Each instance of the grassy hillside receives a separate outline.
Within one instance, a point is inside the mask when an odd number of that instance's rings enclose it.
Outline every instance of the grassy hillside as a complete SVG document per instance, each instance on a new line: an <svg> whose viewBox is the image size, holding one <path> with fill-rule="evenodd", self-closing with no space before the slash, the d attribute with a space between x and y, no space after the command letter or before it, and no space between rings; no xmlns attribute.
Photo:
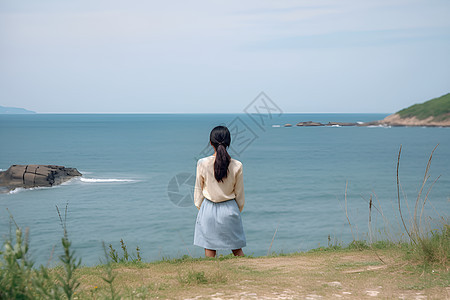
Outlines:
<svg viewBox="0 0 450 300"><path fill-rule="evenodd" d="M421 120L425 119L431 116L434 117L434 121L442 121L450 119L450 93L442 96L428 101L420 104L415 104L396 113L402 118L416 117Z"/></svg>

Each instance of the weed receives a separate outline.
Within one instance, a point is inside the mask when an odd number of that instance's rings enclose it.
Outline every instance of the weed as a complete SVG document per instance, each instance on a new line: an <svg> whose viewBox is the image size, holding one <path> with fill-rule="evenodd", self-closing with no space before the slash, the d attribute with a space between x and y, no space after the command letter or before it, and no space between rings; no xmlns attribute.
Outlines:
<svg viewBox="0 0 450 300"><path fill-rule="evenodd" d="M30 291L33 262L28 257L29 244L28 239L28 231L27 229L24 236L22 230L16 225L16 234L15 241L11 237L5 241L3 254L3 262L0 262L0 299L33 299L31 289Z"/></svg>
<svg viewBox="0 0 450 300"><path fill-rule="evenodd" d="M439 220L441 224L440 228L436 229L432 229L430 225L425 220L431 220L423 215L426 202L427 204L429 194L434 184L436 183L440 176L435 179L428 189L424 197L422 198L423 191L430 176L428 175L433 155L438 146L437 144L432 151L428 160L423 180L417 196L411 220L409 222L410 226L407 226L403 216L403 212L401 205L399 175L399 168L402 146L400 146L397 163L397 193L398 207L403 226L409 238L412 247L411 252L415 254L415 258L425 264L437 264L446 267L450 258L450 226L447 218L439 215ZM405 203L408 205L406 198Z"/></svg>
<svg viewBox="0 0 450 300"><path fill-rule="evenodd" d="M140 249L138 245L136 248L136 256L133 257L133 256L128 253L127 247L125 242L121 238L120 242L123 254L121 258L119 254L113 247L112 244L109 244L109 256L112 260L112 261L117 263L130 262L136 263L137 262L141 262L142 260L140 253Z"/></svg>
<svg viewBox="0 0 450 300"><path fill-rule="evenodd" d="M75 276L75 272L81 264L81 259L76 260L74 251L70 249L71 245L68 236L66 222L68 205L66 204L65 212L63 220L58 207L56 206L59 217L63 228L64 234L63 238L61 240L64 252L60 257L60 260L63 264L63 269L64 271L62 276L58 274L57 278L68 300L72 299L76 289L78 288L80 284L76 275Z"/></svg>
<svg viewBox="0 0 450 300"><path fill-rule="evenodd" d="M370 248L365 240L353 240L348 246L349 249L366 250Z"/></svg>
<svg viewBox="0 0 450 300"><path fill-rule="evenodd" d="M204 271L193 271L189 270L187 274L182 275L180 272L178 275L178 279L179 283L183 285L200 284L206 284L208 281L205 276L205 275Z"/></svg>
<svg viewBox="0 0 450 300"><path fill-rule="evenodd" d="M111 259L115 262L118 262L119 259L117 251L112 247L112 244L109 244L110 252L109 250L109 255Z"/></svg>
<svg viewBox="0 0 450 300"><path fill-rule="evenodd" d="M53 299L73 299L77 289L80 284L75 274L81 263L81 259L77 260L71 247L66 228L67 204L66 207L64 221L57 206L57 211L63 228L64 234L61 240L63 248L63 254L59 257L62 263L61 272L56 272L55 276L51 275L47 268L40 266L38 270L33 269L33 262L28 257L29 244L28 241L28 231L27 229L24 237L22 231L11 216L11 220L14 221L16 228L16 239L7 239L4 246L3 259L0 263L0 299L34 299L38 298Z"/></svg>
<svg viewBox="0 0 450 300"><path fill-rule="evenodd" d="M440 215L436 210L438 224L437 228L433 228L430 224L433 220L430 216L425 216L425 205L430 202L428 197L432 188L440 176L436 178L426 191L425 187L430 177L429 172L433 155L438 146L438 144L432 151L428 160L424 176L419 189L415 203L411 212L406 196L402 202L400 178L399 174L402 146L400 146L398 154L396 171L397 203L397 212L403 228L403 232L396 235L391 234L388 229L391 222L387 219L383 213L380 202L375 193L373 195L377 201L373 201L372 194L367 201L368 205L368 241L358 239L358 231L354 232L353 225L350 220L347 207L347 195L348 181L346 184L344 198L344 209L353 239L347 248L361 250L370 249L376 254L380 261L384 262L376 250L392 247L404 248L408 258L416 260L424 264L438 264L446 268L450 259L450 225L447 217ZM385 237L380 241L373 241L372 215L376 212L380 214L385 225ZM328 250L323 247L315 250L322 251ZM328 246L331 242L331 237L328 235ZM405 216L411 216L407 220ZM407 240L405 244L405 236Z"/></svg>
<svg viewBox="0 0 450 300"><path fill-rule="evenodd" d="M110 297L109 299L113 300L122 298L119 295L116 291L114 287L114 281L117 275L117 274L114 273L112 269L111 262L106 252L106 248L104 243L102 243L105 255L106 263L106 276L101 278L108 284L109 288Z"/></svg>

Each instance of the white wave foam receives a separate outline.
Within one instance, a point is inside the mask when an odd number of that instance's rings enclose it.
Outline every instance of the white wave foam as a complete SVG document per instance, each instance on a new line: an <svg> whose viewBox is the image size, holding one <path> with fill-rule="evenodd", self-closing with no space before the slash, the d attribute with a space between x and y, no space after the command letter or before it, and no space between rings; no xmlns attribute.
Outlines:
<svg viewBox="0 0 450 300"><path fill-rule="evenodd" d="M51 187L38 187L28 188L24 188L18 187L20 188L15 188L7 193L10 194L16 194L20 192L27 191L35 190L48 189L53 188Z"/></svg>
<svg viewBox="0 0 450 300"><path fill-rule="evenodd" d="M90 172L79 170L80 173L84 175L88 174L92 174L92 172Z"/></svg>
<svg viewBox="0 0 450 300"><path fill-rule="evenodd" d="M275 125L277 124L273 125L271 126L273 127L281 127L281 125Z"/></svg>
<svg viewBox="0 0 450 300"><path fill-rule="evenodd" d="M50 187L43 187L23 188L19 187L14 189L7 192L5 193L10 194L16 194L25 191L36 190L45 189L56 188L63 185L68 185L77 181L78 180L85 183L108 183L129 182L136 182L140 180L124 179L120 179L108 178L104 179L96 178L90 178L76 177L67 181L60 184L61 185L57 185Z"/></svg>
<svg viewBox="0 0 450 300"><path fill-rule="evenodd" d="M104 183L121 182L136 182L136 180L126 179L109 179L91 178L85 178L81 177L80 180L80 181L88 183Z"/></svg>
<svg viewBox="0 0 450 300"><path fill-rule="evenodd" d="M16 188L8 192L8 194L15 194L25 190L24 188Z"/></svg>
<svg viewBox="0 0 450 300"><path fill-rule="evenodd" d="M335 124L330 127L343 127L341 125Z"/></svg>
<svg viewBox="0 0 450 300"><path fill-rule="evenodd" d="M77 181L78 177L74 177L66 181L61 183L60 185L62 186L65 185L69 185L76 181ZM56 186L52 186L55 187L60 186L58 185L54 185Z"/></svg>

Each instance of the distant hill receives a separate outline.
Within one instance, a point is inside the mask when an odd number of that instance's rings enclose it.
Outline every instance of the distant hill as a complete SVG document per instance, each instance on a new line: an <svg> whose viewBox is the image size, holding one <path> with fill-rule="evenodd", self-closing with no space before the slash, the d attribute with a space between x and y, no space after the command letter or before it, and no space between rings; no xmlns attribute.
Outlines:
<svg viewBox="0 0 450 300"><path fill-rule="evenodd" d="M401 110L394 114L388 116L381 122L387 125L400 126L450 126L450 93L430 100L420 104L415 104L407 108Z"/></svg>
<svg viewBox="0 0 450 300"><path fill-rule="evenodd" d="M36 113L36 112L28 110L23 108L9 107L0 106L0 114L32 114Z"/></svg>
<svg viewBox="0 0 450 300"><path fill-rule="evenodd" d="M415 117L421 120L431 117L433 117L434 121L441 121L445 120L450 119L450 93L449 93L438 98L435 98L426 102L419 104L415 104L398 112L401 118L406 118Z"/></svg>

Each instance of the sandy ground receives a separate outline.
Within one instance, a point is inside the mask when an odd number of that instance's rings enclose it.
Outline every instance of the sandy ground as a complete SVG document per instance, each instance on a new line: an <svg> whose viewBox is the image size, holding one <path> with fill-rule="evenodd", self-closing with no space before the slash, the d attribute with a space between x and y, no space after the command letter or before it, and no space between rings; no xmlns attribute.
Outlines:
<svg viewBox="0 0 450 300"><path fill-rule="evenodd" d="M150 298L169 299L340 299L450 299L450 281L448 268L440 268L426 272L399 256L398 251L384 250L376 253L370 250L360 251L324 252L275 257L226 259L222 261L218 260L186 261L178 263L169 263L147 264L143 268L129 267L118 267L115 271L118 275L116 280L118 289L124 298L146 299ZM91 274L82 275L81 291L106 292L106 287L91 270Z"/></svg>
<svg viewBox="0 0 450 300"><path fill-rule="evenodd" d="M447 127L450 126L450 119L448 120L438 122L434 121L433 122L433 117L425 118L427 119L420 120L415 117L409 118L402 118L397 114L393 114L388 116L383 120L379 122L382 124L394 126L443 126Z"/></svg>

